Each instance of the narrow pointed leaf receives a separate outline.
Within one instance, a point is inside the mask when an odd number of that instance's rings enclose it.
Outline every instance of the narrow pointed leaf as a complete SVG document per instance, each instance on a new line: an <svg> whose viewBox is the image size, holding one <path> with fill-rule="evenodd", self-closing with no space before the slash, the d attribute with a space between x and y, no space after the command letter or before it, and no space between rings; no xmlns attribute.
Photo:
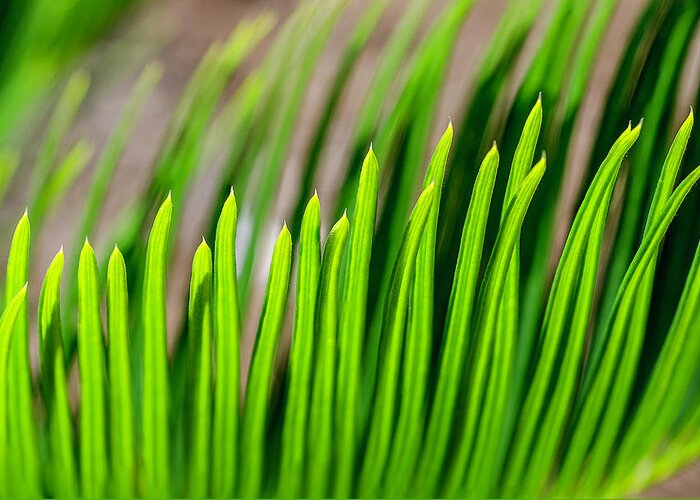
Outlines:
<svg viewBox="0 0 700 500"><path fill-rule="evenodd" d="M81 495L87 498L101 498L105 496L108 477L107 452L107 426L105 383L106 385L105 349L100 316L100 288L96 257L92 248L86 240L81 253L78 272L79 298L78 355L81 382L80 431Z"/></svg>
<svg viewBox="0 0 700 500"><path fill-rule="evenodd" d="M350 497L352 489L359 434L356 416L360 402L361 363L366 316L366 300L369 283L369 268L376 215L379 179L378 164L374 152L371 147L364 161L358 188L350 235L347 268L343 287L338 336L339 358L335 414L336 442L336 474L334 486L334 497Z"/></svg>
<svg viewBox="0 0 700 500"><path fill-rule="evenodd" d="M232 497L237 479L239 411L240 325L235 249L237 220L237 206L235 197L232 190L223 207L217 226L215 244L213 288L214 324L216 371L214 419L214 435L218 437L213 441L212 474L212 494L216 497Z"/></svg>
<svg viewBox="0 0 700 500"><path fill-rule="evenodd" d="M658 218L644 238L620 287L609 325L610 331L608 343L604 352L601 364L586 399L580 416L577 422L565 460L562 467L560 487L566 488L575 481L574 477L578 474L591 444L593 444L592 456L600 460L599 450L611 446L617 431L616 420L624 409L627 401L625 391L629 390L630 384L619 385L616 380L628 380L633 376L625 357L620 362L620 352L629 341L626 336L637 290L646 270L655 256L659 245L672 220L686 196L700 176L699 166L678 186L658 214ZM592 435L585 430L601 424L602 434L595 443L591 443ZM610 398L610 408L604 408L605 402ZM604 423L612 423L611 428L604 428ZM598 463L594 461L589 467L598 467ZM617 371L617 377L612 376Z"/></svg>
<svg viewBox="0 0 700 500"><path fill-rule="evenodd" d="M521 492L524 481L532 494L541 486L548 473L559 440L577 378L576 372L580 370L580 360L596 279L598 259L609 204L622 160L639 136L640 126L633 129L628 127L613 145L590 187L578 212L564 248L551 290L542 333L543 344L535 370L533 379L524 402L514 438L514 442L504 484L504 492L507 496L517 489ZM568 344L567 355L563 361L562 374L558 381L551 378L559 346L566 340ZM537 425L544 410L549 428L554 430L536 441ZM544 406L545 397L553 382L555 386L552 404L548 407ZM533 445L536 459L533 467L527 467ZM577 294L576 281L578 277L577 269L583 269L580 287ZM571 324L567 324L571 307L577 314ZM570 331L568 339L563 338L568 327Z"/></svg>
<svg viewBox="0 0 700 500"><path fill-rule="evenodd" d="M402 372L402 397L396 431L394 437L385 480L389 494L393 496L401 496L410 482L412 473L416 463L421 443L420 436L424 423L427 406L425 402L428 375L430 368L433 326L434 282L435 252L439 209L446 163L453 137L452 123L450 123L439 142L431 159L423 184L424 189L434 182L435 194L416 260L416 267L411 300L411 314L408 321L407 343Z"/></svg>
<svg viewBox="0 0 700 500"><path fill-rule="evenodd" d="M3 497L8 496L11 486L17 481L12 479L8 465L13 458L10 453L8 434L9 412L8 397L9 379L8 375L9 369L9 357L10 347L15 328L15 323L25 305L26 289L26 284L9 301L0 319L0 493Z"/></svg>
<svg viewBox="0 0 700 500"><path fill-rule="evenodd" d="M295 317L291 349L289 357L289 387L287 395L282 440L282 450L279 491L279 496L290 498L299 498L304 473L308 412L311 396L310 389L314 352L314 327L321 255L320 244L320 202L316 193L308 203L302 222L299 247L299 261L297 281Z"/></svg>
<svg viewBox="0 0 700 500"><path fill-rule="evenodd" d="M484 237L499 160L498 150L494 146L486 156L480 166L463 229L460 245L460 251L455 272L443 343L440 355L438 378L423 445L424 449L418 464L414 482L417 493L423 495L434 490L440 484L454 420L454 410L457 403L457 395L465 368L464 364L471 341L470 334L474 314L476 290L481 264Z"/></svg>
<svg viewBox="0 0 700 500"><path fill-rule="evenodd" d="M364 497L379 490L390 449L394 423L395 404L401 363L406 318L416 258L423 234L435 198L435 185L432 181L420 196L410 217L399 253L395 262L384 311L385 315L382 330L384 348L382 364L372 410L367 447L360 480L360 495Z"/></svg>
<svg viewBox="0 0 700 500"><path fill-rule="evenodd" d="M267 448L266 441L269 407L270 388L275 354L285 313L291 266L291 255L292 247L291 236L285 224L279 235L273 252L267 286L252 358L243 413L241 447L241 484L240 497L245 498L255 498L263 494L265 476L264 469Z"/></svg>
<svg viewBox="0 0 700 500"><path fill-rule="evenodd" d="M512 352L515 339L502 334L497 328L498 318L505 280L515 244L518 239L527 210L545 172L546 162L544 156L532 169L523 182L517 194L510 203L500 230L486 270L480 293L474 336L475 348L467 381L467 413L466 420L446 484L447 493L466 491L470 495L482 493L481 486L492 481L480 476L487 447L501 435L507 388L513 362ZM480 432L476 433L478 418L483 422ZM468 461L471 457L471 466L467 469ZM493 368L489 376L489 363ZM466 471L466 486L463 479Z"/></svg>
<svg viewBox="0 0 700 500"><path fill-rule="evenodd" d="M19 458L11 463L12 472L22 478L32 495L39 495L39 457L36 424L32 404L32 384L29 357L29 345L28 310L25 303L21 309L17 318L10 351L8 382L10 449ZM28 281L29 273L30 243L30 226L29 219L26 210L15 228L7 262L7 272L5 284L5 303L7 304Z"/></svg>
<svg viewBox="0 0 700 500"><path fill-rule="evenodd" d="M62 335L60 308L60 288L64 262L64 255L62 250L56 254L47 271L42 286L38 309L38 324L40 347L42 392L48 415L49 453L49 473L45 476L50 480L48 488L56 497L69 498L78 496L79 492L76 461L75 462L71 410L69 406Z"/></svg>
<svg viewBox="0 0 700 500"><path fill-rule="evenodd" d="M169 409L166 304L166 283L167 261L172 209L172 197L168 196L159 209L152 227L147 248L142 310L144 346L142 425L142 464L144 476L144 490L147 497L167 497L169 489L169 446L168 415Z"/></svg>
<svg viewBox="0 0 700 500"><path fill-rule="evenodd" d="M134 405L132 391L131 361L130 356L129 311L126 262L116 245L108 262L107 281L107 331L109 342L109 371L110 389L109 393L110 409L110 432L111 480L113 486L121 498L134 497L136 447L135 436Z"/></svg>
<svg viewBox="0 0 700 500"><path fill-rule="evenodd" d="M206 242L202 241L193 258L188 315L188 332L190 347L191 376L189 380L193 387L191 404L192 424L189 434L191 452L189 457L188 478L188 495L193 498L205 498L209 495L208 490L210 467L212 406L212 309L211 305L212 285L212 253Z"/></svg>
<svg viewBox="0 0 700 500"><path fill-rule="evenodd" d="M310 498L325 498L329 496L329 485L332 480L331 470L334 445L334 404L337 352L336 354L341 262L350 230L349 222L345 213L331 230L325 244L319 282L316 313L317 349L311 404L309 418L308 451L309 461L307 474L308 482L308 494Z"/></svg>

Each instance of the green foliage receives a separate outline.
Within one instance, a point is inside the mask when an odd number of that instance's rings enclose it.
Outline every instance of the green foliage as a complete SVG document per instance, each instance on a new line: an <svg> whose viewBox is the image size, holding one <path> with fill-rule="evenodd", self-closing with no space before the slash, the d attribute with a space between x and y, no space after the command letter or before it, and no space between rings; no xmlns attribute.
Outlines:
<svg viewBox="0 0 700 500"><path fill-rule="evenodd" d="M78 355L81 381L80 430L81 496L88 498L99 498L105 496L108 477L106 394L105 384L106 375L104 345L100 315L100 288L96 257L87 239L81 252L78 273L79 304Z"/></svg>
<svg viewBox="0 0 700 500"><path fill-rule="evenodd" d="M21 459L9 461L12 479L16 473L22 478L11 483L17 486L27 480L28 491L36 491L39 474L39 461L36 429L35 425L36 419L32 410L31 379L31 371L29 362L29 330L27 305L23 302L15 322L12 345L7 373L8 385L7 401L9 414L9 431L10 441L7 450L14 450ZM30 244L30 226L28 214L25 210L14 231L7 261L7 270L5 286L5 304L10 305L12 298L28 283Z"/></svg>
<svg viewBox="0 0 700 500"><path fill-rule="evenodd" d="M335 426L337 455L335 465L336 476L334 495L341 498L350 496L352 477L356 459L358 418L354 415L360 402L359 395L361 380L361 366L363 335L365 324L372 240L374 231L378 190L378 163L371 146L362 166L351 228L345 277L342 293L343 306L339 315L338 334L339 355L338 360L337 386Z"/></svg>
<svg viewBox="0 0 700 500"><path fill-rule="evenodd" d="M109 376L110 429L111 465L111 483L120 497L133 497L134 489L133 482L128 479L134 476L136 455L135 438L135 421L131 374L127 275L125 262L119 249L115 246L108 263L106 291Z"/></svg>
<svg viewBox="0 0 700 500"><path fill-rule="evenodd" d="M193 258L188 315L188 332L190 348L190 366L189 378L194 382L190 401L192 418L191 427L189 433L191 454L189 461L188 496L195 498L208 497L208 473L210 469L210 460L212 436L210 430L211 417L212 379L212 253L207 243L203 240Z"/></svg>
<svg viewBox="0 0 700 500"><path fill-rule="evenodd" d="M313 377L313 391L309 419L309 432L307 449L309 466L306 475L309 484L308 488L309 496L315 498L328 497L332 459L334 436L333 432L335 379L336 381L338 303L341 263L350 230L348 217L344 214L329 232L324 248L318 293L318 306L316 314L317 344L316 365Z"/></svg>
<svg viewBox="0 0 700 500"><path fill-rule="evenodd" d="M11 457L8 452L11 445L9 438L9 390L10 382L8 372L10 349L16 320L25 306L26 290L26 284L8 303L0 319L0 397L0 433L0 441L4 451L0 456L0 492L3 496L7 496L11 485L15 485L16 481L8 469Z"/></svg>
<svg viewBox="0 0 700 500"><path fill-rule="evenodd" d="M700 201L692 186L700 179L692 110L679 129L673 118L682 64L700 15L696 2L650 2L623 54L593 146L582 154L582 182L571 184L572 140L599 48L617 2L561 0L544 22L522 82L514 80L524 41L547 1L512 0L476 68L473 93L465 99L463 119L447 126L427 163L440 95L460 30L474 1L450 0L426 27L430 1L409 1L380 55L354 122L341 121L340 113L354 70L391 2L372 2L350 33L299 167L300 185L291 194L291 231L285 222L272 249L266 236L285 166L317 64L349 2L307 0L278 28L260 64L246 77L217 116L216 109L232 76L273 27L270 15L246 21L206 53L175 108L145 191L106 223L117 243L108 260L86 242L75 256L58 252L46 271L38 302L39 398L34 402L27 289L31 261L29 215L38 229L90 161L92 150L86 139L64 144L90 82L80 71L69 82L48 123L30 183L28 212L21 217L9 247L0 335L0 496L103 497L441 497L620 496L638 492L700 457L700 229L696 216ZM76 238L93 233L136 118L163 71L153 62L144 70L95 165ZM179 324L170 287L181 224L197 172L217 156L224 159L224 170L203 172L218 192L207 234L193 255L186 312ZM327 154L337 155L328 138L340 123L351 140L334 198L310 194ZM6 147L0 156L0 200L10 187L19 157ZM77 415L73 415L70 376L77 357L80 384ZM255 311L258 276L268 276L261 311ZM326 214L338 217L321 245ZM250 363L244 354L250 333L255 335ZM641 115L645 123L625 128L628 118Z"/></svg>
<svg viewBox="0 0 700 500"><path fill-rule="evenodd" d="M73 433L67 386L61 324L60 299L60 288L65 258L62 248L53 259L46 273L39 300L38 313L38 328L40 347L42 382L42 393L45 406L49 415L49 467L51 471L48 477L51 483L51 490L61 497L76 497L79 491L78 485L77 468L73 451Z"/></svg>
<svg viewBox="0 0 700 500"><path fill-rule="evenodd" d="M316 193L308 203L302 222L299 249L299 266L297 283L294 328L291 351L289 357L289 385L285 410L285 422L283 432L282 453L279 491L284 495L294 498L301 494L300 485L303 478L307 422L310 403L310 389L314 336L314 325L316 314L316 300L321 262L320 233L320 202Z"/></svg>
<svg viewBox="0 0 700 500"><path fill-rule="evenodd" d="M240 316L238 300L235 244L237 220L237 204L232 190L223 207L217 226L215 245L213 288L215 350L216 370L213 432L218 438L213 441L212 480L212 494L216 497L229 497L233 494L236 477L238 455L237 451L239 420L240 338Z"/></svg>
<svg viewBox="0 0 700 500"><path fill-rule="evenodd" d="M125 11L136 2L132 1L108 0L101 2L95 2L80 0L30 0L19 2L5 2L0 8L0 71L4 75L0 87L0 144L4 145L29 131L23 119L36 114L38 105L46 101L46 94L64 75L65 68L72 62Z"/></svg>
<svg viewBox="0 0 700 500"><path fill-rule="evenodd" d="M381 482L381 473L385 468L391 444L399 368L412 278L415 267L415 262L425 225L434 202L435 183L431 183L423 192L419 198L408 222L399 253L395 263L385 307L382 335L384 339L384 357L373 405L366 452L368 457L364 462L360 479L360 491L363 496L377 490Z"/></svg>
<svg viewBox="0 0 700 500"><path fill-rule="evenodd" d="M169 402L167 340L166 295L166 266L172 215L172 202L170 194L158 211L150 233L147 249L143 299L144 363L143 369L142 464L145 477L145 490L148 497L167 497L169 489Z"/></svg>
<svg viewBox="0 0 700 500"><path fill-rule="evenodd" d="M435 194L416 259L416 266L411 299L412 309L407 328L405 346L406 360L401 369L403 378L402 385L403 399L400 406L398 420L394 438L394 445L395 452L391 454L387 468L387 482L394 494L403 493L409 484L421 444L420 433L426 419L424 402L427 386L427 375L430 371L431 340L427 333L432 330L433 319L435 247L440 200L445 169L453 136L451 122L439 142L431 159L424 181L423 188L433 185Z"/></svg>
<svg viewBox="0 0 700 500"><path fill-rule="evenodd" d="M416 482L416 487L418 492L434 491L438 486L447 451L450 445L451 429L454 418L460 379L462 379L466 356L473 339L470 334L474 303L481 260L485 228L491 201L493 187L499 160L498 151L494 145L484 159L479 170L465 221L447 318L436 388L428 422L423 452L419 457Z"/></svg>
<svg viewBox="0 0 700 500"><path fill-rule="evenodd" d="M285 223L280 233L274 247L266 291L260 319L246 391L242 422L241 447L242 467L240 495L244 498L255 498L260 496L264 490L264 481L268 479L264 473L264 461L266 457L266 438L274 357L284 317L291 269L292 245L291 236Z"/></svg>

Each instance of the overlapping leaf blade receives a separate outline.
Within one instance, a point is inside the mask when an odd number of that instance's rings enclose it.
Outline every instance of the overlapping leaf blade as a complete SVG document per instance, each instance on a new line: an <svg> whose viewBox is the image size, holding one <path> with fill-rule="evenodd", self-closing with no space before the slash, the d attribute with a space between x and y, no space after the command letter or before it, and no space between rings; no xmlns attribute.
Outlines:
<svg viewBox="0 0 700 500"><path fill-rule="evenodd" d="M247 387L243 413L241 441L241 480L240 497L245 498L255 498L260 496L268 485L264 483L267 479L264 469L266 453L266 439L274 358L284 317L290 276L292 244L290 233L285 223L278 237L273 253L265 296L255 343Z"/></svg>
<svg viewBox="0 0 700 500"><path fill-rule="evenodd" d="M100 313L100 285L96 257L87 239L81 251L78 273L79 303L78 356L81 380L80 431L81 495L88 498L99 498L105 497L108 477L107 419L106 404L106 372L104 346Z"/></svg>

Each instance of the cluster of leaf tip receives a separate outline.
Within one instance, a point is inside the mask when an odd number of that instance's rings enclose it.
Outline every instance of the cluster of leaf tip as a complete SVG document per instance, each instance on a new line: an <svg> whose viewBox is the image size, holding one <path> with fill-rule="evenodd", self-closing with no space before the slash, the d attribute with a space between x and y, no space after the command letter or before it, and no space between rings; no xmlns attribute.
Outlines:
<svg viewBox="0 0 700 500"><path fill-rule="evenodd" d="M450 124L436 147L393 264L379 329L367 325L370 268L381 170L371 147L362 165L352 217L342 214L321 246L320 198L315 194L307 204L300 227L292 341L282 385L275 380L275 361L286 312L292 265L292 239L285 223L275 244L244 397L239 398L241 321L236 264L237 204L232 190L218 218L213 251L203 238L193 257L187 320L185 361L169 360L167 345L166 276L173 204L170 195L158 210L148 239L140 308L130 302L125 260L116 245L108 263L106 286L101 282L96 255L87 239L79 255L77 354L81 395L75 421L71 407L61 320L60 286L65 257L61 248L46 272L38 304L41 412L32 405L32 381L28 358L27 288L30 230L26 212L16 227L8 260L5 309L0 320L0 495L73 497L262 496L298 497L599 495L626 492L637 485L636 471L650 459L688 435L677 428L700 349L697 318L700 305L700 250L696 255L677 311L643 395L632 395L660 244L680 205L700 175L700 167L674 186L693 123L692 112L677 134L661 170L641 242L621 284L605 328L603 350L586 355L601 249L614 189L624 157L640 135L641 124L623 131L598 169L577 212L559 260L527 375L518 372L520 229L545 169L545 156L532 165L542 121L542 107L539 99L527 120L512 161L493 247L486 253L484 240L500 158L495 143L479 167L463 228L444 329L438 329L434 311L436 239L444 174L453 134ZM694 437L700 408L696 405L683 423ZM101 316L103 290L106 294L106 331ZM140 345L134 345L131 330L141 331ZM512 398L514 385L520 387L523 399Z"/></svg>

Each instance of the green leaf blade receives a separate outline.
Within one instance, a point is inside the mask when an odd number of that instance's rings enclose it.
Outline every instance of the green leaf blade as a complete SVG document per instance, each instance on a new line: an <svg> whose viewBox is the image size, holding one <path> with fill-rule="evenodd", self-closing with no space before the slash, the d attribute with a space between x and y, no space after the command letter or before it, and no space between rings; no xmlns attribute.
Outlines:
<svg viewBox="0 0 700 500"><path fill-rule="evenodd" d="M241 486L240 497L245 498L255 498L260 496L264 486L264 466L269 407L269 394L275 353L285 313L291 266L292 241L286 223L280 233L274 248L263 306L250 369L243 413L241 445Z"/></svg>
<svg viewBox="0 0 700 500"><path fill-rule="evenodd" d="M121 498L129 498L134 496L134 481L136 469L135 461L137 456L135 437L134 405L132 391L132 381L130 351L129 318L129 310L126 263L116 244L108 262L107 281L107 330L109 342L109 370L110 388L109 392L110 412L111 481L113 486Z"/></svg>
<svg viewBox="0 0 700 500"><path fill-rule="evenodd" d="M191 454L189 458L188 477L188 495L193 498L206 498L209 494L208 490L210 467L211 437L210 429L212 417L211 401L212 397L212 306L211 302L212 288L212 252L204 239L197 249L193 258L188 313L188 330L191 363L190 382L192 386L192 426L189 434Z"/></svg>
<svg viewBox="0 0 700 500"><path fill-rule="evenodd" d="M434 199L416 259L416 268L411 301L411 312L408 323L407 342L403 373L402 390L403 394L397 427L394 438L385 481L390 496L402 496L410 483L413 470L418 459L418 453L421 443L420 437L427 409L425 402L428 375L430 368L433 328L433 322L435 255L438 219L446 164L453 138L453 129L450 123L437 145L430 162L423 184L424 189L434 183Z"/></svg>
<svg viewBox="0 0 700 500"><path fill-rule="evenodd" d="M347 269L343 292L343 306L341 310L338 336L339 350L335 425L337 430L336 480L334 486L334 496L348 498L351 494L357 449L358 430L354 415L359 407L359 390L361 382L360 364L366 316L366 299L369 280L369 266L376 215L379 178L379 166L374 152L371 147L364 161L360 177L355 208L354 221L351 228Z"/></svg>
<svg viewBox="0 0 700 500"><path fill-rule="evenodd" d="M144 367L143 374L142 464L144 475L144 490L147 497L167 497L169 489L169 409L166 305L166 280L168 248L173 205L169 195L161 206L155 218L148 242L146 258L146 272L144 281L143 302Z"/></svg>
<svg viewBox="0 0 700 500"><path fill-rule="evenodd" d="M106 371L104 355L104 343L100 315L100 288L96 257L92 248L86 240L81 253L78 272L79 298L78 354L81 384L80 429L81 493L85 498L101 498L105 496L108 476L106 430L106 402L105 385Z"/></svg>
<svg viewBox="0 0 700 500"><path fill-rule="evenodd" d="M591 487L590 475L597 475L603 457L613 444L618 428L621 416L627 403L628 392L630 388L630 379L634 374L627 355L630 341L627 337L629 318L635 304L636 293L648 267L654 258L665 232L686 196L700 177L700 166L688 175L674 191L660 211L658 218L644 238L627 272L618 292L609 325L610 331L609 340L604 352L602 361L585 400L581 415L576 425L562 469L561 487L565 488L574 483L574 470L579 470L590 446L592 445L589 467L583 474L575 474L582 478L581 487ZM595 442L591 442L592 437L585 429L601 424L601 435ZM612 403L608 407L603 406L608 397ZM621 350L624 346L625 350L620 358Z"/></svg>
<svg viewBox="0 0 700 500"><path fill-rule="evenodd" d="M9 301L0 319L0 494L6 497L14 486L16 479L12 478L11 472L8 468L10 456L10 451L8 431L9 416L8 411L9 379L8 375L10 347L15 328L15 323L25 305L26 293L26 284Z"/></svg>
<svg viewBox="0 0 700 500"><path fill-rule="evenodd" d="M289 385L284 418L283 436L279 491L279 497L296 498L300 496L306 457L306 436L310 398L310 388L314 351L314 325L316 313L318 281L321 262L320 235L320 201L315 193L307 205L301 225L295 316L291 350L289 357Z"/></svg>
<svg viewBox="0 0 700 500"><path fill-rule="evenodd" d="M62 248L53 259L45 275L40 296L38 310L38 326L40 343L41 379L43 397L48 415L49 453L49 472L46 476L49 490L58 497L69 498L78 496L79 492L77 469L75 461L72 425L65 370L65 361L62 340L60 305L60 288L65 258Z"/></svg>
<svg viewBox="0 0 700 500"><path fill-rule="evenodd" d="M499 159L498 149L494 146L485 157L479 169L462 232L459 255L455 272L443 343L440 357L438 378L423 445L424 449L418 464L413 486L417 494L428 495L436 489L442 478L443 468L454 420L454 409L457 402L457 392L464 369L465 358L471 342L469 331L473 320L474 300L481 263L483 243Z"/></svg>
<svg viewBox="0 0 700 500"><path fill-rule="evenodd" d="M395 404L401 361L401 355L407 311L416 259L426 223L431 213L435 195L435 183L431 182L429 186L422 192L409 219L399 253L395 262L385 307L385 317L382 329L382 335L385 348L383 368L380 373L368 433L369 437L360 478L360 495L364 497L379 491L390 449L394 423Z"/></svg>
<svg viewBox="0 0 700 500"><path fill-rule="evenodd" d="M446 490L449 494L465 491L470 495L484 495L483 488L494 484L494 479L485 475L496 473L491 469L494 456L487 456L489 446L501 436L509 380L513 362L512 353L515 338L497 330L498 318L507 272L511 262L513 250L518 239L527 210L545 172L547 159L543 156L523 181L518 193L510 203L487 266L478 304L477 316L474 334L475 346L473 369L469 375L467 389L467 406L470 410L467 414L462 436L446 484ZM484 424L480 427L478 423L479 417ZM466 476L466 485L462 478Z"/></svg>
<svg viewBox="0 0 700 500"><path fill-rule="evenodd" d="M15 330L10 350L10 355L8 379L10 449L20 457L11 463L12 469L21 462L22 466L13 471L27 486L27 490L34 495L39 495L40 460L38 448L38 438L32 402L32 389L31 370L29 358L29 340L28 309L24 304L15 323ZM9 304L10 300L27 284L29 276L30 242L30 223L26 210L15 228L7 262L7 272L5 286L5 303Z"/></svg>
<svg viewBox="0 0 700 500"><path fill-rule="evenodd" d="M577 383L576 372L580 370L580 362L596 278L598 258L609 204L622 160L639 136L640 126L633 128L628 127L613 145L595 177L577 214L566 242L553 283L542 327L543 346L535 367L534 375L525 399L518 424L504 484L504 494L508 495L515 491L537 492L548 474L570 405L569 399ZM553 381L552 376L559 347L568 329L572 330L568 334L567 355L563 361L562 374L555 386L553 400L549 406L545 407L545 397ZM536 439L538 422L544 410L547 428L554 429L541 439ZM565 323L572 308L576 313L571 325ZM577 293L577 278L583 268L580 289ZM534 465L527 466L528 460L534 461Z"/></svg>
<svg viewBox="0 0 700 500"><path fill-rule="evenodd" d="M329 486L332 462L334 437L333 433L334 401L337 353L337 335L341 264L351 227L345 213L330 231L325 244L318 288L318 304L316 314L316 322L318 349L316 360L308 428L313 430L308 437L308 448L309 462L307 475L308 479L308 493L310 498L326 498L330 492Z"/></svg>
<svg viewBox="0 0 700 500"><path fill-rule="evenodd" d="M212 475L212 494L216 497L232 497L237 480L238 458L240 341L241 333L236 266L236 234L238 211L235 197L232 190L225 203L218 221L215 240L214 289L213 301L215 318L214 328L215 340L216 380L214 419L214 435L220 438L213 441Z"/></svg>

